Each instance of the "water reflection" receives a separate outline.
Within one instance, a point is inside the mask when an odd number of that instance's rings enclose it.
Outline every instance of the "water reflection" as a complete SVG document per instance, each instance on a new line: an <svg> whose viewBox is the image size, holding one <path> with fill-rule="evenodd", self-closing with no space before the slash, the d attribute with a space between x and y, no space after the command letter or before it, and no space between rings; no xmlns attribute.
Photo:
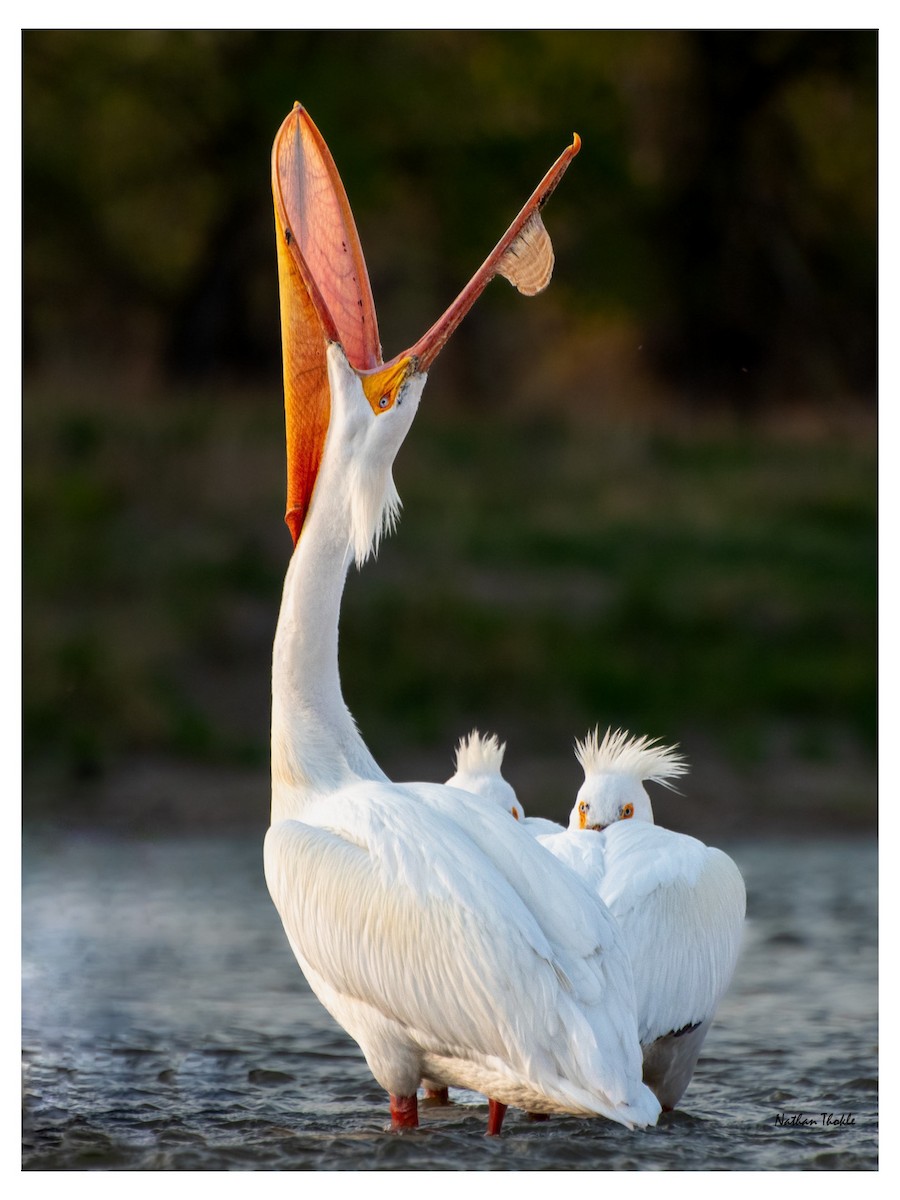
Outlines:
<svg viewBox="0 0 900 1200"><path fill-rule="evenodd" d="M152 842L26 839L23 910L24 1167L33 1170L292 1170L552 1170L873 1170L877 1167L876 998L877 857L874 842L725 845L748 880L748 920L742 960L680 1111L663 1118L655 1129L635 1134L609 1122L562 1118L536 1124L511 1109L500 1140L482 1137L487 1103L474 1093L459 1093L453 1108L424 1110L422 1132L403 1137L387 1134L387 1104L355 1045L331 1021L308 990L293 960L263 882L260 836L189 838ZM851 1113L855 1124L822 1125L822 1115ZM796 1112L816 1126L791 1124Z"/></svg>

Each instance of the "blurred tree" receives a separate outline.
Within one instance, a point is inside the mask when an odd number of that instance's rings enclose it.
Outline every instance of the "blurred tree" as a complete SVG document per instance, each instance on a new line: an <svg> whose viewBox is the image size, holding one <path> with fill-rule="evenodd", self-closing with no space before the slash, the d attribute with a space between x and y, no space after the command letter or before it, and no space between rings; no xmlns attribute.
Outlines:
<svg viewBox="0 0 900 1200"><path fill-rule="evenodd" d="M873 394L875 353L875 36L857 32L696 32L686 42L690 66L685 82L685 104L668 107L662 180L645 219L646 238L661 250L666 283L651 325L652 354L663 376L691 394L749 404L774 393L783 396Z"/></svg>
<svg viewBox="0 0 900 1200"><path fill-rule="evenodd" d="M275 129L295 97L307 103L335 153L363 234L376 294L392 295L381 329L389 353L412 339L455 293L573 128L582 133L586 151L553 205L553 231L560 253L574 258L552 301L602 343L610 317L627 320L662 381L706 398L757 401L762 397L874 390L876 34L868 32L490 31L41 31L24 33L25 324L27 365L87 359L192 377L221 370L277 374L278 346L267 154ZM506 302L490 293L482 334L465 330L456 364L492 354L490 308ZM462 392L475 386L479 372L469 370Z"/></svg>

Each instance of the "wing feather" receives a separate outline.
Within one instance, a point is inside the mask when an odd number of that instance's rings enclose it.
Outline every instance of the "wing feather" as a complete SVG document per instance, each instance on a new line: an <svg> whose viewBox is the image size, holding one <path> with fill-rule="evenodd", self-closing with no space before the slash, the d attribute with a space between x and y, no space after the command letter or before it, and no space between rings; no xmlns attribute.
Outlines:
<svg viewBox="0 0 900 1200"><path fill-rule="evenodd" d="M558 863L499 808L481 809L472 795L436 785L397 786L368 783L351 787L308 812L309 823L288 820L272 826L265 841L266 878L297 958L337 996L362 1001L401 1026L425 1052L500 1060L551 1090L567 1084L595 1094L598 1088L615 1104L641 1104L640 1062L631 973L621 935L603 905L564 865Z"/></svg>
<svg viewBox="0 0 900 1200"><path fill-rule="evenodd" d="M728 856L690 837L647 823L617 822L600 835L604 842L599 892L618 921L630 953L638 1002L640 1037L642 1045L669 1032L711 1018L732 977L740 947L746 900L744 884L737 868Z"/></svg>

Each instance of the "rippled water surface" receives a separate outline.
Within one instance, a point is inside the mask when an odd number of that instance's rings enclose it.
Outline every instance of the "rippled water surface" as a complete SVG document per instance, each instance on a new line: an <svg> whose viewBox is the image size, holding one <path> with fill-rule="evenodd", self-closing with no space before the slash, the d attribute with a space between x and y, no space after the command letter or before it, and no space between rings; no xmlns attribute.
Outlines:
<svg viewBox="0 0 900 1200"><path fill-rule="evenodd" d="M664 1116L655 1129L634 1133L601 1119L554 1118L538 1124L510 1109L501 1139L485 1139L486 1101L463 1092L452 1107L423 1109L418 1132L390 1134L386 1097L373 1081L358 1049L321 1009L299 973L265 889L259 839L215 837L152 842L26 839L23 912L24 1169L29 1170L838 1170L877 1169L876 1016L876 852L874 844L777 842L727 846L747 879L749 912L743 957L680 1111ZM813 1125L791 1124L796 1113Z"/></svg>

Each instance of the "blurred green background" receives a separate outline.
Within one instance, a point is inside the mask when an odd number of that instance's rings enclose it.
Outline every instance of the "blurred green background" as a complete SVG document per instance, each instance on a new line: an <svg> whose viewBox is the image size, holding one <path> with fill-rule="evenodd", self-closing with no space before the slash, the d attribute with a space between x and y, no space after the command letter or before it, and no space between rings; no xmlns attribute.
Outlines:
<svg viewBox="0 0 900 1200"><path fill-rule="evenodd" d="M874 821L876 621L876 33L853 31L36 31L23 34L24 260L24 734L26 819L158 829L206 821L263 826L268 808L269 655L290 541L285 525L279 328L268 158L273 136L295 98L304 102L329 144L348 192L367 257L387 357L414 341L458 292L576 129L584 146L544 214L558 257L551 289L531 302L495 281L440 358L395 472L405 511L398 533L347 587L341 626L344 693L373 752L393 778L447 778L456 740L475 725L508 741L506 772L530 813L564 817L580 780L571 742L599 721L679 742L693 766L682 797L659 797L656 816L673 828L741 834L871 826Z"/></svg>

